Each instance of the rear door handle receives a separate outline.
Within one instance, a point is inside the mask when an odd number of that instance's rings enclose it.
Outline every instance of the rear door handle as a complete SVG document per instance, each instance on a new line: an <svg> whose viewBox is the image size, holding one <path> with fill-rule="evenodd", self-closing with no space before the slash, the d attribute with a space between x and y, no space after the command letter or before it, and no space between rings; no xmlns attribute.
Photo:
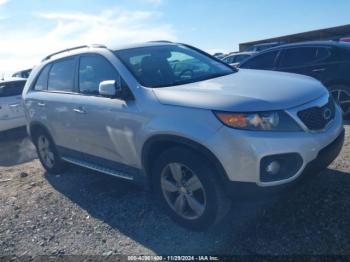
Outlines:
<svg viewBox="0 0 350 262"><path fill-rule="evenodd" d="M80 114L86 114L86 111L81 107L77 107L79 108L74 108L73 111Z"/></svg>
<svg viewBox="0 0 350 262"><path fill-rule="evenodd" d="M16 108L20 106L20 104L10 104L9 107L12 108Z"/></svg>
<svg viewBox="0 0 350 262"><path fill-rule="evenodd" d="M38 102L37 105L40 107L44 107L46 104L42 102Z"/></svg>
<svg viewBox="0 0 350 262"><path fill-rule="evenodd" d="M314 69L311 71L316 72L322 72L326 70L325 68L316 68L318 69Z"/></svg>

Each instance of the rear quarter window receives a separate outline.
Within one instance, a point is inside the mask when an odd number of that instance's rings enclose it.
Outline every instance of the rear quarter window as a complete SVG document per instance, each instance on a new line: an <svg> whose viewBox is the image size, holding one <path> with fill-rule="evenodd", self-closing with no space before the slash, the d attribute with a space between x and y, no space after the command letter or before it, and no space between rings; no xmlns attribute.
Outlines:
<svg viewBox="0 0 350 262"><path fill-rule="evenodd" d="M51 64L47 65L46 65L43 70L42 69L39 75L33 88L33 90L39 91L46 90L47 88L48 73L51 67Z"/></svg>

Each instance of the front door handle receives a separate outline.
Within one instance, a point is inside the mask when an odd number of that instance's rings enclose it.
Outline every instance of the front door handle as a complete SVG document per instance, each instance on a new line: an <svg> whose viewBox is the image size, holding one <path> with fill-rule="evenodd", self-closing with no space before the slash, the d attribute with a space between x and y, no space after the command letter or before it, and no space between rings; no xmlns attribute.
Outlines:
<svg viewBox="0 0 350 262"><path fill-rule="evenodd" d="M325 68L316 68L318 69L314 69L311 71L316 72L322 72L326 70Z"/></svg>
<svg viewBox="0 0 350 262"><path fill-rule="evenodd" d="M73 111L80 114L86 114L86 111L81 107L77 108L74 108Z"/></svg>
<svg viewBox="0 0 350 262"><path fill-rule="evenodd" d="M40 107L44 107L46 104L42 102L38 102L37 105Z"/></svg>

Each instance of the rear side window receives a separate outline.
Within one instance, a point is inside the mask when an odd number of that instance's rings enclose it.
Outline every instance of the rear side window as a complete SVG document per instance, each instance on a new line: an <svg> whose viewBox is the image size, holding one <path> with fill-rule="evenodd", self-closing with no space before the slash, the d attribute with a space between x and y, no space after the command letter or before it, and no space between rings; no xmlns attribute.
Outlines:
<svg viewBox="0 0 350 262"><path fill-rule="evenodd" d="M14 82L0 83L0 97L5 97L16 96L21 95L26 82L27 81L18 81Z"/></svg>
<svg viewBox="0 0 350 262"><path fill-rule="evenodd" d="M278 53L278 51L270 51L272 52L267 52L253 57L246 62L240 67L245 68L256 69L269 70L274 68L274 66L275 60Z"/></svg>
<svg viewBox="0 0 350 262"><path fill-rule="evenodd" d="M319 49L312 47L304 47L300 48L293 48L285 50L282 51L280 60L279 65L281 67L288 67L301 66L309 64L317 60L317 50Z"/></svg>
<svg viewBox="0 0 350 262"><path fill-rule="evenodd" d="M80 93L85 94L99 95L99 85L102 81L111 80L118 80L119 75L112 65L104 58L98 55L92 55L88 56L83 56L80 58L79 71L79 87Z"/></svg>
<svg viewBox="0 0 350 262"><path fill-rule="evenodd" d="M251 56L247 55L237 55L236 58L235 62L242 62L249 58Z"/></svg>
<svg viewBox="0 0 350 262"><path fill-rule="evenodd" d="M75 63L75 59L73 58L68 58L70 59L61 60L57 62L53 63L52 67L49 73L48 84L48 90L51 91L72 92L74 88L74 79Z"/></svg>
<svg viewBox="0 0 350 262"><path fill-rule="evenodd" d="M37 91L47 90L47 85L48 73L50 69L51 65L47 65L41 72L35 84L33 89Z"/></svg>

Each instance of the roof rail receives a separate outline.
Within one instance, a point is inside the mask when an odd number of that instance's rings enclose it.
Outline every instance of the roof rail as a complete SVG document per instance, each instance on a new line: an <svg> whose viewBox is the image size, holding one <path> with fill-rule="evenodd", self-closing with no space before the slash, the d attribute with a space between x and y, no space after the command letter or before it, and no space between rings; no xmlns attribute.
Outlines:
<svg viewBox="0 0 350 262"><path fill-rule="evenodd" d="M97 44L94 44L90 45L83 45L70 48L59 51L51 54L47 56L43 59L42 60L41 62L43 62L58 54L71 51L83 48L108 48L104 45Z"/></svg>
<svg viewBox="0 0 350 262"><path fill-rule="evenodd" d="M152 41L147 41L150 43L154 42L167 43L174 43L172 41L164 40L156 40Z"/></svg>

